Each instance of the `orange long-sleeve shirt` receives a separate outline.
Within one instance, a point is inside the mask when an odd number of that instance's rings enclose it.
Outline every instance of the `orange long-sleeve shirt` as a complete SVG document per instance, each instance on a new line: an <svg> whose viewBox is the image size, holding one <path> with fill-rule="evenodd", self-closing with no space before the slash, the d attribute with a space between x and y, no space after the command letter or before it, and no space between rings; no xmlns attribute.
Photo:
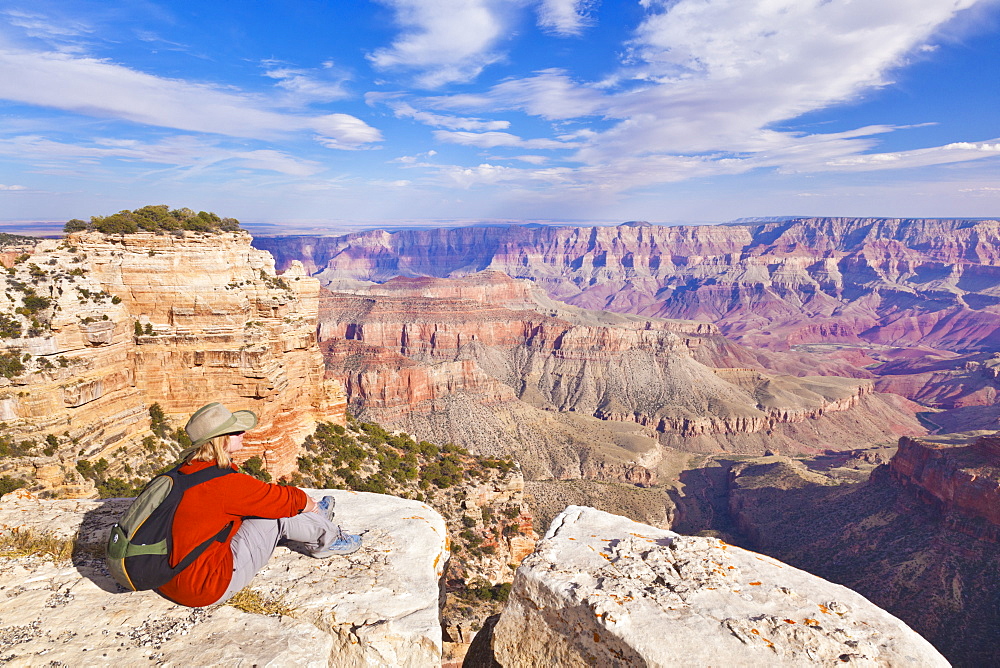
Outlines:
<svg viewBox="0 0 1000 668"><path fill-rule="evenodd" d="M290 517L302 512L307 503L307 494L295 487L270 484L241 473L234 473L213 479L192 488L186 492L177 509L172 529L173 546L169 562L174 565L200 543L217 534L229 523L234 522L225 542L212 542L201 556L158 591L174 602L191 607L210 605L219 599L229 586L233 571L233 559L229 543L246 517L277 518ZM191 462L180 469L186 474L216 465L214 462Z"/></svg>

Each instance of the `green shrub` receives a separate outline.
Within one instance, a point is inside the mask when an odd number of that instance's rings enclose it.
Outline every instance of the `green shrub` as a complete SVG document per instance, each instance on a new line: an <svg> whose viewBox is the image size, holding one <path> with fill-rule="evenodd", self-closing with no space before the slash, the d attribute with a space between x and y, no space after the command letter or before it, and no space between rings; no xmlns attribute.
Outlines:
<svg viewBox="0 0 1000 668"><path fill-rule="evenodd" d="M209 233L234 232L241 230L238 220L231 218L221 218L216 213L202 211L197 213L187 208L171 210L165 205L149 205L132 211L126 210L107 216L92 216L89 223L78 219L72 219L65 224L63 232L97 231L107 234L131 234L140 230L155 232L175 232L179 234L186 230Z"/></svg>
<svg viewBox="0 0 1000 668"><path fill-rule="evenodd" d="M33 294L29 294L24 297L23 302L23 307L27 310L28 314L34 314L49 307L51 302L50 299L38 296Z"/></svg>
<svg viewBox="0 0 1000 668"><path fill-rule="evenodd" d="M263 460L258 456L253 456L245 461L241 468L246 473L265 482L271 482L272 478L270 474L265 469Z"/></svg>
<svg viewBox="0 0 1000 668"><path fill-rule="evenodd" d="M11 351L0 353L0 374L9 379L13 378L22 374L25 370L19 351Z"/></svg>
<svg viewBox="0 0 1000 668"><path fill-rule="evenodd" d="M20 338L22 334L22 327L19 320L7 314L0 313L0 338Z"/></svg>
<svg viewBox="0 0 1000 668"><path fill-rule="evenodd" d="M150 422L150 430L160 438L166 438L169 432L169 426L166 420L165 414L161 406L157 403L153 403L149 408Z"/></svg>
<svg viewBox="0 0 1000 668"><path fill-rule="evenodd" d="M5 474L0 480L0 496L1 496L17 489L23 488L27 486L27 482L25 480L13 477Z"/></svg>
<svg viewBox="0 0 1000 668"><path fill-rule="evenodd" d="M132 497L137 496L141 489L135 487L129 483L117 477L110 477L103 483L98 485L98 493L100 498L115 498Z"/></svg>

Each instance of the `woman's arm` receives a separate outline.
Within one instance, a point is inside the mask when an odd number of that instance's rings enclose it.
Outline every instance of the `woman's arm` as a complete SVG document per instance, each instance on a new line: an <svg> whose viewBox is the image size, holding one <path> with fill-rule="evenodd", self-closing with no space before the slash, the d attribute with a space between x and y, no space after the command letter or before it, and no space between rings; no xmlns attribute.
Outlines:
<svg viewBox="0 0 1000 668"><path fill-rule="evenodd" d="M307 500L305 508L304 507L303 512L317 512L318 510L317 502L311 497L307 495Z"/></svg>

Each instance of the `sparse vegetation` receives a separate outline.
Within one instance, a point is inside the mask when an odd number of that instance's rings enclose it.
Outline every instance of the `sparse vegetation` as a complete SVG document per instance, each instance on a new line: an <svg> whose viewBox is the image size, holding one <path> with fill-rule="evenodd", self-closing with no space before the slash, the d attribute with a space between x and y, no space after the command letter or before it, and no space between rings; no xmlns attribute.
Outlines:
<svg viewBox="0 0 1000 668"><path fill-rule="evenodd" d="M74 549L74 541L70 539L62 539L43 534L39 534L29 530L22 530L15 528L10 531L0 535L0 557L15 558L36 555L47 557L57 561L65 561L71 559Z"/></svg>
<svg viewBox="0 0 1000 668"><path fill-rule="evenodd" d="M0 496L21 488L26 487L28 483L25 480L8 475L4 475L0 480Z"/></svg>
<svg viewBox="0 0 1000 668"><path fill-rule="evenodd" d="M223 604L236 608L244 612L274 617L281 616L294 616L295 610L284 601L283 597L271 598L266 596L256 589L244 588Z"/></svg>
<svg viewBox="0 0 1000 668"><path fill-rule="evenodd" d="M253 456L245 461L241 467L244 472L252 476L265 482L272 482L272 476L266 471L262 458L258 456Z"/></svg>
<svg viewBox="0 0 1000 668"><path fill-rule="evenodd" d="M19 376L24 373L25 369L22 358L19 351L13 350L0 353L0 374L6 378L10 379Z"/></svg>
<svg viewBox="0 0 1000 668"><path fill-rule="evenodd" d="M107 216L92 216L89 223L79 219L73 219L67 222L63 229L67 233L90 231L95 231L107 234L129 234L141 231L158 233L191 231L205 233L240 232L239 221L233 218L223 218L212 212L201 211L196 213L192 209L184 208L171 210L167 205L149 205L132 211L126 210Z"/></svg>

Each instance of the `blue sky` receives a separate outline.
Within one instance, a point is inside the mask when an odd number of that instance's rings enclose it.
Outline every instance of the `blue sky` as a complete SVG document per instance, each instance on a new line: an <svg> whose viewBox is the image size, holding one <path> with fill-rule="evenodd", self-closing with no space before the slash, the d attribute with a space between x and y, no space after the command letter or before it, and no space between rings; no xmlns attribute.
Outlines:
<svg viewBox="0 0 1000 668"><path fill-rule="evenodd" d="M770 215L1000 216L1000 6L996 1L956 0L443 0L180 2L7 0L0 12L0 220L63 220L159 203L216 211L223 216L316 229L426 221L523 220L706 222Z"/></svg>

